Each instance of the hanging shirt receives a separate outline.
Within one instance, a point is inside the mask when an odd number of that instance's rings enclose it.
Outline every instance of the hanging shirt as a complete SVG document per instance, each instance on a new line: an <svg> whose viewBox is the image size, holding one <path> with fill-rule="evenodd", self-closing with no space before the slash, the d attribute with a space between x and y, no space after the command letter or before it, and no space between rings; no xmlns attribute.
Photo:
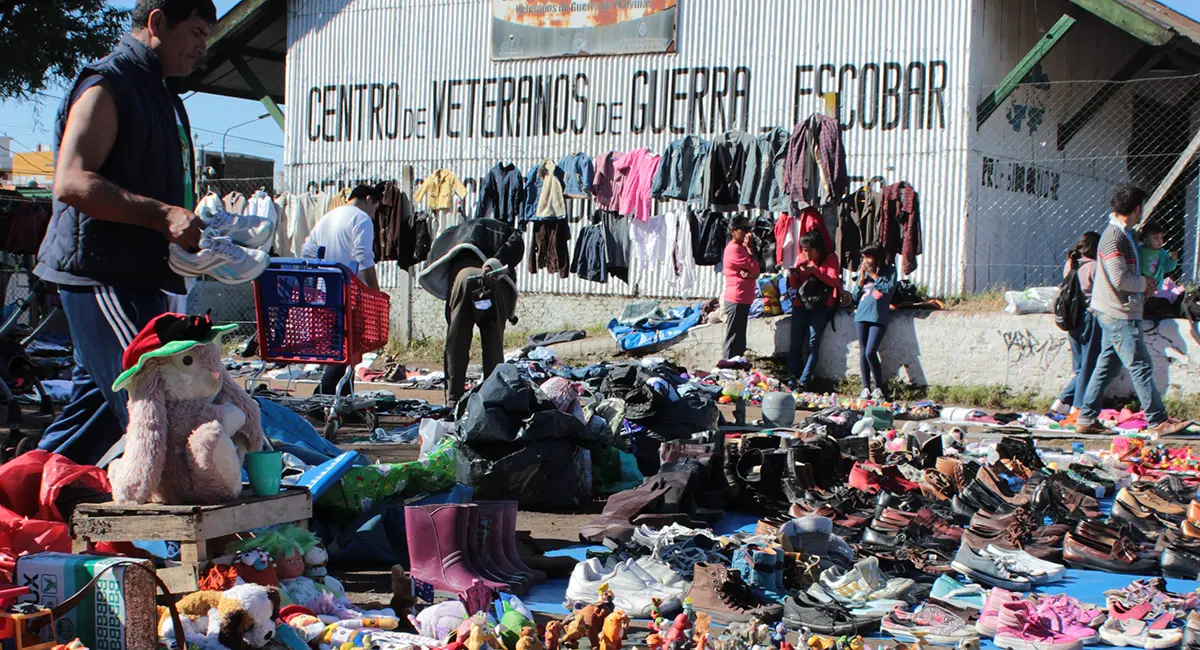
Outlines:
<svg viewBox="0 0 1200 650"><path fill-rule="evenodd" d="M661 162L661 157L645 149L635 149L615 160L614 165L617 172L624 175L625 179L620 193L618 213L643 221L650 216L652 208L651 190Z"/></svg>
<svg viewBox="0 0 1200 650"><path fill-rule="evenodd" d="M683 207L665 214L666 236L671 276L674 280L673 285L681 297L688 298L697 278L697 269L693 254L693 238L687 208Z"/></svg>
<svg viewBox="0 0 1200 650"><path fill-rule="evenodd" d="M244 214L247 204L247 198L239 192L234 191L227 194L223 199L224 211L233 214L240 215Z"/></svg>
<svg viewBox="0 0 1200 650"><path fill-rule="evenodd" d="M634 219L630 224L630 236L633 253L634 264L639 270L644 271L660 267L668 261L666 254L667 250L667 238L666 218L662 215L653 215L644 221Z"/></svg>
<svg viewBox="0 0 1200 650"><path fill-rule="evenodd" d="M591 157L585 153L577 153L563 158L558 165L563 172L564 195L569 198L588 198L592 192L594 173L594 164Z"/></svg>
<svg viewBox="0 0 1200 650"><path fill-rule="evenodd" d="M618 159L625 155L620 152L609 152L598 160L596 170L593 187L594 207L601 210L616 212L620 211L620 201L627 176L623 173L619 172L616 164Z"/></svg>
<svg viewBox="0 0 1200 650"><path fill-rule="evenodd" d="M480 188L480 198L476 211L475 218L492 218L515 226L520 217L525 204L525 184L520 169L510 163L498 163L489 171Z"/></svg>
<svg viewBox="0 0 1200 650"><path fill-rule="evenodd" d="M452 171L445 169L438 169L425 178L414 194L414 200L418 202L425 201L428 209L436 211L449 209L453 207L454 197L464 198L468 195L467 189L460 179Z"/></svg>

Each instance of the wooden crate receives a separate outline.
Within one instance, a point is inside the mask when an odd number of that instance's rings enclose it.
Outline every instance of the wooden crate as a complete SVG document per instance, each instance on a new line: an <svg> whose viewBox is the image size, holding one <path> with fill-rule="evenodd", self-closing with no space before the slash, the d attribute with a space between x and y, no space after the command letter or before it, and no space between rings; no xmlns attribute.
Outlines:
<svg viewBox="0 0 1200 650"><path fill-rule="evenodd" d="M248 490L236 501L226 504L209 506L148 504L140 506L109 503L79 505L72 518L71 527L74 553L86 553L90 542L177 541L181 544L180 563L169 562L167 567L157 572L173 593L189 593L198 589L198 581L210 559L209 542L266 526L289 523L305 526L312 513L312 497L306 488L285 486L276 497L255 497Z"/></svg>

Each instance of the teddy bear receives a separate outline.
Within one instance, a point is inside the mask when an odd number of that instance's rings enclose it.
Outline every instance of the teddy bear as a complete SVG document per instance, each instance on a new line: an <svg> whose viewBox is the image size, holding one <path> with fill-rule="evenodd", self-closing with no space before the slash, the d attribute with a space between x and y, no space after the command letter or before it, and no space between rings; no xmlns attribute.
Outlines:
<svg viewBox="0 0 1200 650"><path fill-rule="evenodd" d="M275 621L280 611L280 595L278 589L248 583L236 586L222 592L200 591L185 596L176 604L187 643L211 650L226 648L230 650L251 650L264 647L275 635ZM177 634L166 607L158 607L158 638L177 639Z"/></svg>
<svg viewBox="0 0 1200 650"><path fill-rule="evenodd" d="M122 360L123 371L113 384L113 391L127 389L129 419L123 456L109 465L109 477L115 503L218 504L236 500L242 491L242 464L246 453L263 449L264 441L259 405L231 377L221 361L220 336L235 325L213 325L210 317L163 314L150 321L126 348Z"/></svg>

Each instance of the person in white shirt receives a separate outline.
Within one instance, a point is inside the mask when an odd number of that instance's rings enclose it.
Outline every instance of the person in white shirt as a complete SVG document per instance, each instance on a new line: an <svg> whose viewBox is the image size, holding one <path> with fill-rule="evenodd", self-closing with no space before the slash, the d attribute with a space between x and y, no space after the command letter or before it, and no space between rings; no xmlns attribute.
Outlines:
<svg viewBox="0 0 1200 650"><path fill-rule="evenodd" d="M373 218L381 200L381 193L378 188L367 185L359 185L351 193L347 204L329 211L319 220L304 242L301 251L301 257L343 264L359 277L367 286L374 290L379 289L374 256L374 229ZM338 386L349 366L339 365L327 365L319 389L320 394L335 394ZM347 389L342 394L350 394Z"/></svg>

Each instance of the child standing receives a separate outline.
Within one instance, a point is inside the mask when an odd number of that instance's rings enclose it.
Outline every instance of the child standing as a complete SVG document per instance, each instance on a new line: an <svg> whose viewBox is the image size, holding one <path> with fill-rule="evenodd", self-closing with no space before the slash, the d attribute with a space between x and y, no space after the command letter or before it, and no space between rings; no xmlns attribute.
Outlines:
<svg viewBox="0 0 1200 650"><path fill-rule="evenodd" d="M1173 251L1168 252L1163 249L1165 242L1165 234L1163 228L1155 222L1149 222L1141 228L1142 243L1139 247L1140 269L1140 274L1145 277L1153 279L1155 290L1161 289L1164 280L1167 274L1174 271L1178 266L1177 253Z"/></svg>
<svg viewBox="0 0 1200 650"><path fill-rule="evenodd" d="M890 319L890 308L897 284L897 274L895 266L888 259L882 248L877 245L869 245L861 250L862 262L856 292L858 304L855 314L855 325L860 348L860 371L864 388L859 398L880 401L884 398L882 388L884 384L880 359L878 351Z"/></svg>
<svg viewBox="0 0 1200 650"><path fill-rule="evenodd" d="M744 355L746 348L746 331L750 308L755 298L756 281L761 269L753 250L753 238L750 234L751 226L748 218L738 215L731 222L731 240L725 248L723 255L723 272L725 280L724 305L727 326L723 349L724 360Z"/></svg>

